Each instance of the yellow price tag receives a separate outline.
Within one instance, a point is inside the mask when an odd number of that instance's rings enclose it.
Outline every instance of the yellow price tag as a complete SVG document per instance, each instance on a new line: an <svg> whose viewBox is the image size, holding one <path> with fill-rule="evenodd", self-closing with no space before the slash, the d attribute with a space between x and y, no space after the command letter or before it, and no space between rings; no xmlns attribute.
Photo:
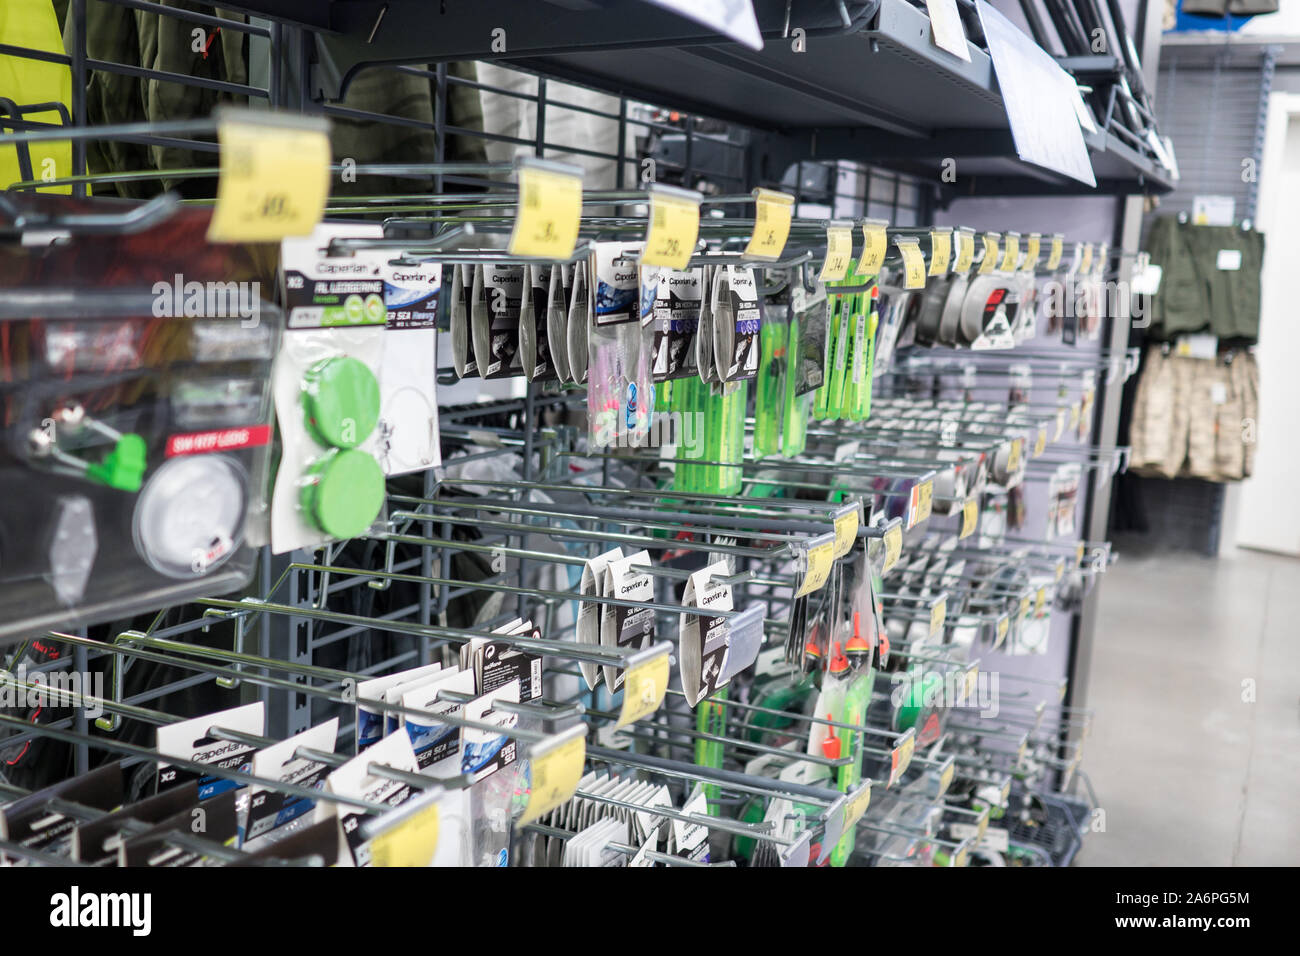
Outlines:
<svg viewBox="0 0 1300 956"><path fill-rule="evenodd" d="M515 220L508 246L509 255L561 260L572 256L578 236L582 203L582 175L578 167L529 160L520 162L517 171L519 195Z"/></svg>
<svg viewBox="0 0 1300 956"><path fill-rule="evenodd" d="M1046 594L1045 587L1039 587L1036 593L1034 605L1034 614L1036 618L1041 617L1044 607L1046 599Z"/></svg>
<svg viewBox="0 0 1300 956"><path fill-rule="evenodd" d="M836 281L845 279L852 254L852 227L831 225L827 230L827 253L819 278L823 282Z"/></svg>
<svg viewBox="0 0 1300 956"><path fill-rule="evenodd" d="M698 239L700 220L700 196L686 191L659 186L652 188L650 196L651 202L648 232L641 263L652 266L662 266L680 270L687 268Z"/></svg>
<svg viewBox="0 0 1300 956"><path fill-rule="evenodd" d="M377 867L426 867L430 865L437 849L439 830L439 804L434 802L373 839L370 844L372 864Z"/></svg>
<svg viewBox="0 0 1300 956"><path fill-rule="evenodd" d="M855 542L859 525L859 506L854 504L835 514L834 519L835 546L834 557L838 560L850 552Z"/></svg>
<svg viewBox="0 0 1300 956"><path fill-rule="evenodd" d="M1009 615L1003 615L998 618L996 626L996 639L994 647L995 650L1003 644L1007 636L1010 620Z"/></svg>
<svg viewBox="0 0 1300 956"><path fill-rule="evenodd" d="M940 634L945 623L946 619L946 597L942 597L931 606L930 613L930 636L934 637Z"/></svg>
<svg viewBox="0 0 1300 956"><path fill-rule="evenodd" d="M760 188L754 190L756 209L754 231L745 251L745 255L752 258L772 260L778 259L784 250L790 229L793 212L794 197L788 194Z"/></svg>
<svg viewBox="0 0 1300 956"><path fill-rule="evenodd" d="M1025 259L1022 265L1022 271L1029 273L1036 272L1037 264L1041 249L1041 238L1039 233L1033 233L1027 238Z"/></svg>
<svg viewBox="0 0 1300 956"><path fill-rule="evenodd" d="M1009 799L1010 783L1009 778L1001 787L999 803L1001 805L1005 805Z"/></svg>
<svg viewBox="0 0 1300 956"><path fill-rule="evenodd" d="M1060 234L1052 236L1050 250L1046 268L1049 272L1058 269L1063 253L1063 238Z"/></svg>
<svg viewBox="0 0 1300 956"><path fill-rule="evenodd" d="M657 711L666 693L670 672L669 654L665 651L629 667L625 672L622 706L616 727L620 728L650 715Z"/></svg>
<svg viewBox="0 0 1300 956"><path fill-rule="evenodd" d="M887 574L896 567L901 556L902 542L903 535L901 525L894 525L887 530L884 535L885 556L882 574Z"/></svg>
<svg viewBox="0 0 1300 956"><path fill-rule="evenodd" d="M1077 429L1080 421L1081 411L1081 402L1074 402L1070 408L1070 429Z"/></svg>
<svg viewBox="0 0 1300 956"><path fill-rule="evenodd" d="M915 239L899 239L894 242L903 258L904 268L904 289L917 289L924 288L926 277L926 268L924 258L918 243Z"/></svg>
<svg viewBox="0 0 1300 956"><path fill-rule="evenodd" d="M963 502L961 528L959 532L959 539L967 538L975 531L978 521L978 499L972 496Z"/></svg>
<svg viewBox="0 0 1300 956"><path fill-rule="evenodd" d="M1016 763L1018 766L1022 764L1027 751L1028 740L1024 738L1021 742L1017 750Z"/></svg>
<svg viewBox="0 0 1300 956"><path fill-rule="evenodd" d="M1013 473L1019 470L1022 454L1023 439L1018 438L1011 440L1007 466L1008 471Z"/></svg>
<svg viewBox="0 0 1300 956"><path fill-rule="evenodd" d="M1085 552L1085 547L1083 541L1076 544L1076 565L1081 568Z"/></svg>
<svg viewBox="0 0 1300 956"><path fill-rule="evenodd" d="M864 242L863 252L859 259L856 272L858 276L873 275L878 273L883 262L888 248L887 223L868 219L862 226Z"/></svg>
<svg viewBox="0 0 1300 956"><path fill-rule="evenodd" d="M1065 563L1063 559L1057 561L1054 566L1054 575L1056 582L1060 582L1063 577L1065 569Z"/></svg>
<svg viewBox="0 0 1300 956"><path fill-rule="evenodd" d="M828 579L835 558L836 538L832 532L814 539L809 545L807 551L807 566L801 584L794 597L800 597L819 590L823 587Z"/></svg>
<svg viewBox="0 0 1300 956"><path fill-rule="evenodd" d="M908 733L905 739L898 743L891 752L891 768L888 786L892 786L900 778L904 775L909 766L914 753L915 741L915 733Z"/></svg>
<svg viewBox="0 0 1300 956"><path fill-rule="evenodd" d="M1066 408L1058 408L1056 420L1056 429L1053 441L1059 440L1063 433L1065 428L1067 413Z"/></svg>
<svg viewBox="0 0 1300 956"><path fill-rule="evenodd" d="M998 263L1000 235L996 233L985 233L982 237L984 252L977 274L983 275L992 273Z"/></svg>
<svg viewBox="0 0 1300 956"><path fill-rule="evenodd" d="M990 808L984 807L980 812L976 826L976 833L975 844L978 845L983 839L989 826Z"/></svg>
<svg viewBox="0 0 1300 956"><path fill-rule="evenodd" d="M1004 249L1000 269L1005 272L1015 272L1019 264L1019 233L1006 233L1004 237Z"/></svg>
<svg viewBox="0 0 1300 956"><path fill-rule="evenodd" d="M919 484L913 486L911 499L912 505L909 516L909 528L914 527L931 516L932 510L933 488L933 479L929 478Z"/></svg>
<svg viewBox="0 0 1300 956"><path fill-rule="evenodd" d="M939 781L938 796L941 797L947 793L953 781L955 774L955 763L949 762L945 766L940 775Z"/></svg>
<svg viewBox="0 0 1300 956"><path fill-rule="evenodd" d="M950 858L950 867L966 867L968 864L968 847L962 844Z"/></svg>
<svg viewBox="0 0 1300 956"><path fill-rule="evenodd" d="M281 114L221 110L218 115L218 137L220 145L220 169L216 203L207 234L208 242L270 242L311 233L321 220L329 192L331 150L324 121L300 116L286 117Z"/></svg>
<svg viewBox="0 0 1300 956"><path fill-rule="evenodd" d="M957 232L957 254L954 266L955 271L962 272L969 270L972 264L974 255L974 234L971 230L962 229Z"/></svg>
<svg viewBox="0 0 1300 956"><path fill-rule="evenodd" d="M866 781L864 786L846 800L843 811L843 832L847 833L849 829L857 823L865 814L869 806L871 798L871 790L870 781Z"/></svg>
<svg viewBox="0 0 1300 956"><path fill-rule="evenodd" d="M526 823L539 819L551 810L571 799L582 776L585 762L586 738L584 733L578 733L546 749L535 749L530 755L531 781L527 805L519 822Z"/></svg>
<svg viewBox="0 0 1300 956"><path fill-rule="evenodd" d="M1039 457L1044 453L1047 441L1047 430L1045 425L1040 425L1038 429L1033 454L1035 458Z"/></svg>
<svg viewBox="0 0 1300 956"><path fill-rule="evenodd" d="M966 671L964 679L964 695L967 700L972 699L977 687L979 670L977 664L973 664Z"/></svg>
<svg viewBox="0 0 1300 956"><path fill-rule="evenodd" d="M1083 247L1082 258L1080 268L1080 274L1085 275L1088 273L1091 267L1093 256L1093 243L1086 243Z"/></svg>
<svg viewBox="0 0 1300 956"><path fill-rule="evenodd" d="M931 258L929 270L929 276L942 276L947 274L952 251L952 231L948 229L931 229Z"/></svg>
<svg viewBox="0 0 1300 956"><path fill-rule="evenodd" d="M1029 613L1031 605L1031 601L1029 595L1023 595L1020 600L1020 617L1023 618L1027 617Z"/></svg>

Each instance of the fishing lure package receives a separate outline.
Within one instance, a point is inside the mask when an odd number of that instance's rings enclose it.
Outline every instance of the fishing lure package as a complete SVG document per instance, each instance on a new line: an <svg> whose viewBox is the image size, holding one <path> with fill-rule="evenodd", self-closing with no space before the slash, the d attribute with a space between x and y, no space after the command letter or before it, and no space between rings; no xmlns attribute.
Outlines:
<svg viewBox="0 0 1300 956"><path fill-rule="evenodd" d="M664 270L660 273L653 309L653 376L656 383L697 375L695 339L699 325L700 311L705 292L703 270L697 267L686 271Z"/></svg>
<svg viewBox="0 0 1300 956"><path fill-rule="evenodd" d="M210 245L203 240L201 210L181 210L171 221L127 235L92 235L37 247L0 242L0 643L178 604L202 594L216 596L244 587L268 532L264 493L273 428L268 378L282 327L282 313L273 304L273 272L243 247ZM92 216L104 211L93 202L26 195L13 201L30 216L56 210Z"/></svg>
<svg viewBox="0 0 1300 956"><path fill-rule="evenodd" d="M488 262L474 270L474 284L471 294L471 334L476 363L480 376L485 379L508 378L522 373L522 357L520 353L520 318L525 279L525 267Z"/></svg>
<svg viewBox="0 0 1300 956"><path fill-rule="evenodd" d="M459 378L474 377L479 375L471 339L470 325L473 308L472 300L476 287L482 293L481 284L476 286L475 274L482 266L461 264L452 266L452 286L449 305L449 330L452 346L453 365Z"/></svg>
<svg viewBox="0 0 1300 956"><path fill-rule="evenodd" d="M752 269L736 266L728 266L715 271L713 291L713 321L714 355L719 381L730 382L755 378L759 365L759 337L762 315L756 281Z"/></svg>
<svg viewBox="0 0 1300 956"><path fill-rule="evenodd" d="M555 377L562 383L572 379L569 359L568 330L568 317L574 286L575 267L571 264L555 264L550 267L549 292L546 307L545 332L551 359L554 366Z"/></svg>
<svg viewBox="0 0 1300 956"><path fill-rule="evenodd" d="M385 502L384 470L378 458L384 449L379 425L383 400L380 382L388 314L384 298L383 257L363 254L331 257L324 253L331 238L357 235L357 227L322 225L308 238L283 240L282 259L288 327L273 371L273 391L282 450L272 499L271 542L275 554L360 535L379 517ZM371 233L383 234L377 225Z"/></svg>
<svg viewBox="0 0 1300 956"><path fill-rule="evenodd" d="M658 281L658 271L639 267L640 245L624 243L598 243L594 252L588 382L589 445L593 450L608 447L634 447L643 443L649 431L650 418L654 405L653 381L650 372L651 344L645 341Z"/></svg>
<svg viewBox="0 0 1300 956"><path fill-rule="evenodd" d="M540 381L556 377L556 369L552 358L548 328L552 298L551 289L554 267L541 265L524 265L523 270L522 297L519 321L519 354L523 372L527 381Z"/></svg>

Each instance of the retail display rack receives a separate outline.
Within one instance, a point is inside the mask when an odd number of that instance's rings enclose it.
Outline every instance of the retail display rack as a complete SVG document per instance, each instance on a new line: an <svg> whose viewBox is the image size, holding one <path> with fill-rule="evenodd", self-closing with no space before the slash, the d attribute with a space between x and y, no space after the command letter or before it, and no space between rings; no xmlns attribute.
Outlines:
<svg viewBox="0 0 1300 956"><path fill-rule="evenodd" d="M68 65L74 94L60 124L31 119L50 103L15 104L0 121L25 177L0 197L3 350L0 551L6 773L0 781L0 855L24 863L495 865L1067 865L1096 802L1079 767L1091 716L1068 702L1068 680L1020 674L1005 662L1039 651L1055 619L1071 616L1112 559L1108 544L1079 534L1078 506L1124 465L1126 450L1093 441L1097 389L1133 374L1132 353L1057 349L1051 336L1096 337L1105 321L1096 291L1081 317L1060 315L1044 288L1063 281L1095 288L1131 253L1050 236L929 226L942 192L916 175L960 140L995 153L985 187L1073 188L1013 158L986 52L937 70L918 8L902 3L755 4L763 36L786 38L797 12L828 53L793 61L772 41L757 55L651 3L442 3L434 30L425 3L236 4L269 20L236 21L134 0L116 5L245 34L266 53L266 87L155 72L87 55L84 2L72 0L68 54L0 46L0 54ZM83 81L92 72L157 79L265 101L274 110L90 126ZM329 158L326 120L427 131L434 154L419 160ZM1112 135L1114 98L1091 148L1103 190L1161 189L1152 156ZM348 105L348 88L364 70L428 81L430 123ZM87 172L86 147L106 142L177 148L214 157L208 166ZM454 90L526 102L532 138L450 124ZM498 20L513 62L539 74L523 91L459 76L447 62L490 58ZM560 110L598 116L617 130L611 151L551 142L547 120ZM188 284L242 283L257 292L238 316L185 312ZM506 390L463 404L438 403L433 389L491 376L500 359ZM716 281L690 321L673 321L670 276ZM680 332L698 365L671 379L649 365ZM205 800L222 825L200 838L175 823L187 800ZM452 160L455 138L529 152L535 158ZM617 93L599 106L556 98L547 75ZM69 174L42 177L32 156L48 142L72 143ZM910 71L909 101L881 97L869 71ZM300 279L325 295L339 274L357 280L356 300L302 301ZM613 184L594 188L557 154L608 162ZM1030 505L1051 514L1048 534L1028 535L1015 515ZM744 130L642 105L642 99L745 124ZM140 202L103 198L121 183L149 184ZM656 155L663 177L647 184L635 172ZM998 134L952 133L960 116ZM633 318L608 335L601 317L629 311ZM835 54L871 65L855 74L836 69ZM435 399L425 412L400 411L411 396Z"/></svg>

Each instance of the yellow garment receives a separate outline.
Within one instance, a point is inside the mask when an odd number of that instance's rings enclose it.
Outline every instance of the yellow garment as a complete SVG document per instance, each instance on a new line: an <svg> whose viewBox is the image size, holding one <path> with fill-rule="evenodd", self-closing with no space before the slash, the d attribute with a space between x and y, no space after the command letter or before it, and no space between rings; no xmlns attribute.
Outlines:
<svg viewBox="0 0 1300 956"><path fill-rule="evenodd" d="M66 65L0 54L0 95L12 100L20 107L42 103L59 102L71 107L71 72ZM4 0L0 5L0 43L59 54L65 53L52 0ZM70 142L52 142L28 143L34 179L62 178L72 175L72 151ZM22 179L16 146L0 147L0 189ZM47 111L40 113L26 113L20 118L27 121L62 125L63 120L57 112ZM71 187L63 186L46 191L69 193Z"/></svg>

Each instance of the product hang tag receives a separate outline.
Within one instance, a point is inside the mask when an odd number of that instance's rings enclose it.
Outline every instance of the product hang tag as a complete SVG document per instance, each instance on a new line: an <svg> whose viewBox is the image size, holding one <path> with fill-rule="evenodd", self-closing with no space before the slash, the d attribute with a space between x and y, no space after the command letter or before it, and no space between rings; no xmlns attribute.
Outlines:
<svg viewBox="0 0 1300 956"><path fill-rule="evenodd" d="M886 529L883 537L885 553L882 575L888 575L897 565L901 556L903 531L901 523L895 523Z"/></svg>
<svg viewBox="0 0 1300 956"><path fill-rule="evenodd" d="M998 617L995 627L995 642L993 648L995 651L1004 644L1009 630L1010 618L1010 614L1003 614Z"/></svg>
<svg viewBox="0 0 1300 956"><path fill-rule="evenodd" d="M583 773L586 751L586 739L584 726L574 726L554 737L533 746L529 754L531 780L527 805L518 823L522 824L535 821L573 797Z"/></svg>
<svg viewBox="0 0 1300 956"><path fill-rule="evenodd" d="M831 531L813 538L807 543L805 555L805 567L800 584L794 596L798 598L819 590L824 586L829 577L835 557L836 535Z"/></svg>
<svg viewBox="0 0 1300 956"><path fill-rule="evenodd" d="M933 486L933 478L930 477L913 485L911 490L910 505L908 512L908 531L930 517L932 510Z"/></svg>
<svg viewBox="0 0 1300 956"><path fill-rule="evenodd" d="M307 236L321 221L329 192L330 150L327 121L321 117L222 108L217 112L220 168L217 199L207 235L208 242L270 242L293 236Z"/></svg>
<svg viewBox="0 0 1300 956"><path fill-rule="evenodd" d="M887 787L892 787L906 772L910 765L914 751L916 738L915 729L909 729L902 738L896 741L895 745L891 751L890 764L890 772Z"/></svg>
<svg viewBox="0 0 1300 956"><path fill-rule="evenodd" d="M941 798L949 791L955 775L955 761L953 757L949 757L945 762L939 776L937 797Z"/></svg>
<svg viewBox="0 0 1300 956"><path fill-rule="evenodd" d="M842 829L840 833L847 833L865 814L870 805L871 793L871 780L867 779L856 789L847 795L844 805Z"/></svg>
<svg viewBox="0 0 1300 956"><path fill-rule="evenodd" d="M862 224L863 240L864 240L863 251L859 259L856 272L856 276L866 276L878 274L888 248L887 220L866 219Z"/></svg>
<svg viewBox="0 0 1300 956"><path fill-rule="evenodd" d="M951 229L932 229L930 236L931 259L929 269L929 276L942 276L947 274L951 258L953 233Z"/></svg>
<svg viewBox="0 0 1300 956"><path fill-rule="evenodd" d="M1063 235L1058 233L1053 235L1051 239L1049 255L1045 268L1049 271L1055 271L1059 266L1064 250L1064 239Z"/></svg>
<svg viewBox="0 0 1300 956"><path fill-rule="evenodd" d="M1041 248L1041 237L1039 233L1031 233L1026 242L1026 251L1024 261L1020 270L1026 273L1033 274L1036 270Z"/></svg>
<svg viewBox="0 0 1300 956"><path fill-rule="evenodd" d="M518 197L515 220L508 246L510 255L559 260L569 259L573 254L578 235L582 203L582 171L578 166L521 156L516 162Z"/></svg>
<svg viewBox="0 0 1300 956"><path fill-rule="evenodd" d="M1222 249L1218 251L1216 261L1216 268L1221 271L1236 271L1240 270L1242 262L1242 254L1240 250L1234 249Z"/></svg>
<svg viewBox="0 0 1300 956"><path fill-rule="evenodd" d="M756 206L754 230L745 251L747 257L768 260L777 260L784 250L790 229L793 212L794 196L776 191L759 188L753 191Z"/></svg>
<svg viewBox="0 0 1300 956"><path fill-rule="evenodd" d="M834 559L839 559L849 554L855 542L861 519L862 504L856 501L834 512L834 526L835 540Z"/></svg>
<svg viewBox="0 0 1300 956"><path fill-rule="evenodd" d="M947 600L946 596L941 596L930 606L929 631L929 637L934 638L941 634L946 621L946 608Z"/></svg>
<svg viewBox="0 0 1300 956"><path fill-rule="evenodd" d="M1004 234L1002 259L999 268L1003 272L1016 272L1019 265L1019 233L1013 232L1008 232Z"/></svg>
<svg viewBox="0 0 1300 956"><path fill-rule="evenodd" d="M959 539L965 539L975 532L978 521L978 498L973 496L966 499L963 504L961 528L959 534Z"/></svg>
<svg viewBox="0 0 1300 956"><path fill-rule="evenodd" d="M372 839L370 845L371 865L378 867L426 867L430 865L437 850L440 824L439 805L437 799L433 799L425 806L413 807L394 825Z"/></svg>
<svg viewBox="0 0 1300 956"><path fill-rule="evenodd" d="M1093 260L1094 247L1092 243L1085 243L1082 248L1082 255L1078 272L1082 275L1089 274Z"/></svg>
<svg viewBox="0 0 1300 956"><path fill-rule="evenodd" d="M954 270L960 273L968 271L973 263L974 253L974 230L967 227L962 227L957 230L956 237L957 249L956 260L954 264Z"/></svg>
<svg viewBox="0 0 1300 956"><path fill-rule="evenodd" d="M852 225L833 223L827 229L827 248L826 257L818 279L823 282L839 281L846 277L850 260L852 256Z"/></svg>
<svg viewBox="0 0 1300 956"><path fill-rule="evenodd" d="M685 270L697 244L700 221L700 204L702 197L699 193L674 187L654 184L650 186L650 210L648 231L641 259L643 265L668 267L679 270Z"/></svg>
<svg viewBox="0 0 1300 956"><path fill-rule="evenodd" d="M895 240L895 244L903 258L904 268L904 289L920 289L925 287L926 279L926 268L923 254L920 249L919 242L914 237L901 237Z"/></svg>
<svg viewBox="0 0 1300 956"><path fill-rule="evenodd" d="M653 646L631 657L624 673L623 699L616 728L621 728L656 712L664 699L670 674L669 644Z"/></svg>
<svg viewBox="0 0 1300 956"><path fill-rule="evenodd" d="M991 274L998 265L1000 234L992 232L985 232L981 238L984 252L977 274L982 275Z"/></svg>

